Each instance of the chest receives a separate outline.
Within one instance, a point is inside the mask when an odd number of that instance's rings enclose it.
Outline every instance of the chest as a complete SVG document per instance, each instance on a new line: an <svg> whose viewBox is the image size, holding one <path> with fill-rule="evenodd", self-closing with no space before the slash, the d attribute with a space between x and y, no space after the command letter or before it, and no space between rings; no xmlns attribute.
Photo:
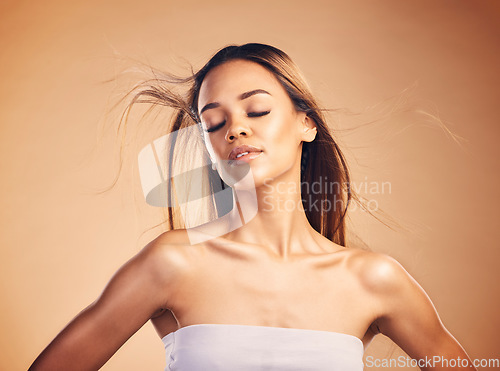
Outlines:
<svg viewBox="0 0 500 371"><path fill-rule="evenodd" d="M340 269L333 266L320 267L313 264L298 263L280 264L274 263L215 259L209 264L205 263L197 267L196 272L183 282L172 308L181 325L188 325L192 323L244 323L258 325L303 328L329 328L346 331L345 324L359 319L363 299L356 281ZM352 317L352 321L345 321L347 317Z"/></svg>

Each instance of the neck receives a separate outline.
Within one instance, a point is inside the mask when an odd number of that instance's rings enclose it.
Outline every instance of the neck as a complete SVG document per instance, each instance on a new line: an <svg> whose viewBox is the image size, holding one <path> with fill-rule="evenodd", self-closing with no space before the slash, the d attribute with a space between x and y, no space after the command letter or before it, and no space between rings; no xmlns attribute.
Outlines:
<svg viewBox="0 0 500 371"><path fill-rule="evenodd" d="M237 241L255 244L263 246L284 261L292 255L300 255L311 251L319 234L310 225L302 205L300 183L300 168L295 168L279 177L271 180L267 180L253 191L236 191L235 206L238 211L235 215L241 216L244 221L243 226L228 234L228 237ZM246 212L253 209L256 213Z"/></svg>

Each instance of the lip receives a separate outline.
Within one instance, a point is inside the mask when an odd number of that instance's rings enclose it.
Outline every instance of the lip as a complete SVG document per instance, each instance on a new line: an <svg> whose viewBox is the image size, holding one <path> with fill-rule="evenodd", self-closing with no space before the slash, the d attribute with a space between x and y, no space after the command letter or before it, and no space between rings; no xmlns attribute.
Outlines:
<svg viewBox="0 0 500 371"><path fill-rule="evenodd" d="M254 159L258 157L262 154L262 150L261 152L249 152L249 153L238 158L234 160L230 160L229 163L232 165L237 165L243 163L248 163Z"/></svg>
<svg viewBox="0 0 500 371"><path fill-rule="evenodd" d="M230 152L228 158L231 161L243 161L247 162L259 156L262 152L262 150L256 147L248 145L244 145L236 147ZM240 154L244 153L248 151L248 154L238 157L236 157Z"/></svg>

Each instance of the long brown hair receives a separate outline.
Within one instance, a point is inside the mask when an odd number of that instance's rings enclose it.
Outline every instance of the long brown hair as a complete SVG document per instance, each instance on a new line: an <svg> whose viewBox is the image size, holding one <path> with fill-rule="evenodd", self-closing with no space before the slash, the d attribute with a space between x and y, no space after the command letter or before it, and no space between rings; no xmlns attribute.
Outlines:
<svg viewBox="0 0 500 371"><path fill-rule="evenodd" d="M133 97L126 109L127 115L134 103L146 103L171 107L176 110L170 130L171 134L183 128L194 125L200 126L200 119L198 115L198 99L200 88L208 72L217 66L232 60L239 59L255 62L271 71L287 92L297 111L305 112L316 124L317 134L313 142L303 142L301 162L301 197L307 218L313 228L327 238L344 247L346 243L346 214L349 203L354 196L351 190L349 172L344 156L331 134L322 111L319 107L299 69L287 54L273 46L256 43L240 45L230 45L220 50L197 72L186 78L179 78L165 73L155 72L155 77L137 85L133 92ZM222 180L212 174L209 178L209 186L212 191L224 187ZM171 207L168 207L168 220L170 229L177 229L176 216ZM171 85L188 84L189 88L186 95L178 94L175 89L170 88ZM172 200L174 196L169 186L167 199ZM217 211L217 201L214 197L214 207Z"/></svg>

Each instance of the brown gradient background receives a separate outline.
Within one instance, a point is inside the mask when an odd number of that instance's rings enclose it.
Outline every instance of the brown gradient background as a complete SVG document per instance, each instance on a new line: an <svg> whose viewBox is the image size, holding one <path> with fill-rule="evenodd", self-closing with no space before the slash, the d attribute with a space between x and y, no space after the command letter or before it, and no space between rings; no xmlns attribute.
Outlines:
<svg viewBox="0 0 500 371"><path fill-rule="evenodd" d="M359 110L379 103L413 85L407 103L439 114L454 132L467 140L459 147L422 114L397 114L388 121L340 135L356 181L392 182L391 194L364 194L410 230L392 231L359 211L351 216L357 232L373 250L385 252L398 259L428 292L447 327L464 346L472 358L499 358L499 248L498 210L499 134L498 105L500 94L500 7L498 1L273 1L165 1L57 0L33 1L0 1L0 204L0 296L0 370L25 370L39 353L75 315L97 297L113 273L162 229L158 228L140 234L162 220L160 211L145 204L139 185L135 157L143 144L159 135L131 136L121 179L111 191L97 195L95 191L111 183L117 170L116 136L111 128L114 116L104 117L117 93L114 83L101 84L123 68L121 57L129 57L177 72L184 58L198 68L217 49L230 43L266 42L284 49L299 64L320 101L327 107ZM164 347L149 322L104 366L104 370L161 370L165 364ZM385 358L402 354L385 338L379 335L365 354ZM334 128L346 127L368 117L339 116Z"/></svg>

